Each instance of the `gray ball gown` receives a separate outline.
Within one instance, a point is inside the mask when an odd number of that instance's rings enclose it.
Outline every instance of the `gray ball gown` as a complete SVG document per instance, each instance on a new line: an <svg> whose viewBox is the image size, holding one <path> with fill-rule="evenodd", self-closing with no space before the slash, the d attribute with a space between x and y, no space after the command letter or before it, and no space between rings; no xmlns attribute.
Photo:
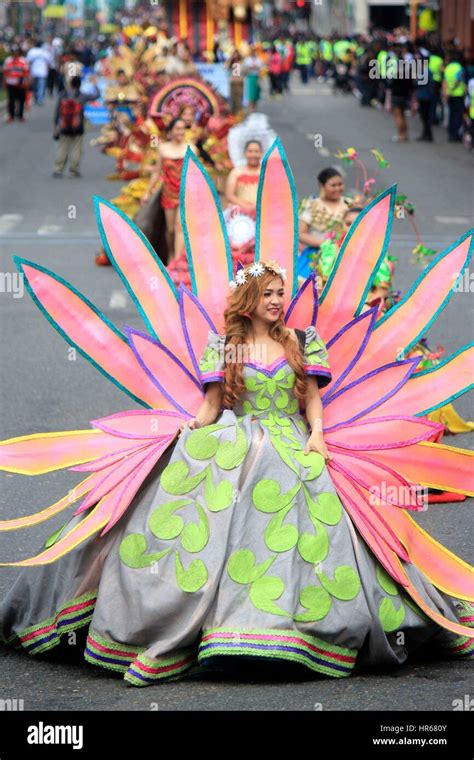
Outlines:
<svg viewBox="0 0 474 760"><path fill-rule="evenodd" d="M233 272L229 244L218 199L203 168L189 150L182 170L181 214L193 289L176 290L164 267L138 229L120 211L98 198L97 215L103 243L148 329L147 335L126 327L122 332L71 285L36 263L16 260L29 293L53 327L140 407L91 421L91 429L27 435L0 442L0 469L32 476L67 468L89 474L64 498L35 514L0 520L0 531L31 527L80 502L72 517L34 557L0 564L24 567L0 604L0 641L36 655L56 647L64 635L81 629L88 634L84 657L89 663L120 673L128 684L143 686L191 675L199 665L221 668L243 662L336 677L349 676L356 665L397 666L414 650L432 648L449 657L473 659L473 569L424 532L407 512L418 505L411 488L430 486L472 495L472 452L441 444L442 426L426 419L426 414L465 392L472 381L468 346L429 371L415 372L419 358L399 358L400 347L414 345L454 294L453 284L469 263L473 251L468 233L432 261L397 306L384 315L362 309L374 275L386 252L397 189L388 189L362 211L346 237L319 303L314 273L300 286L297 274L297 202L292 176L279 140L264 158L258 191L255 264L273 259L286 273L284 324L301 332L306 374L315 376L322 391L324 438L333 458L326 464L319 453L303 454L309 433L294 390L295 375L284 357L267 366L247 362L243 367L245 391L233 409L223 409L213 424L175 436L182 421L196 415L206 383L224 380L223 316Z"/></svg>
<svg viewBox="0 0 474 760"><path fill-rule="evenodd" d="M319 674L336 677L349 676L356 665L400 665L411 651L427 643L453 654L467 654L462 641L427 618L391 578L360 538L342 506L321 455L302 453L309 433L293 389L296 375L284 357L267 366L245 362L243 371L246 390L233 409L223 409L214 423L192 431L186 428L149 476L128 512L127 521L115 526L105 539L94 538L53 564L22 572L0 606L0 634L35 655L53 647L63 633L88 624L86 661L122 673L126 682L141 686L183 677L197 664L220 668L238 658L297 663ZM305 329L304 353L306 374L315 376L321 388L331 380L327 350L313 325ZM451 620L460 620L465 608L437 590L414 567L405 568L422 597ZM209 330L208 344L199 364L203 383L224 380L224 336Z"/></svg>

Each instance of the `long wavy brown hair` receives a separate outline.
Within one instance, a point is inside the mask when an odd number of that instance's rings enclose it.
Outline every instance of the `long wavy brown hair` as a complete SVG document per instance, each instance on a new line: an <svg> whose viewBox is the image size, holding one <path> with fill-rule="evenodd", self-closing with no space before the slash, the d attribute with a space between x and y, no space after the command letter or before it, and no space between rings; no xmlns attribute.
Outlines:
<svg viewBox="0 0 474 760"><path fill-rule="evenodd" d="M245 346L248 337L252 335L251 320L246 314L250 314L256 309L265 290L270 282L279 276L270 271L265 271L262 275L255 277L249 276L246 282L234 289L228 299L227 307L224 312L226 342L224 390L223 401L224 406L230 408L239 400L241 395L245 390L245 385L243 379L243 360L244 350L236 348L228 350L228 346ZM295 374L295 381L294 392L297 398L303 401L306 395L307 385L304 373L304 360L298 343L295 342L289 329L285 327L282 314L279 320L270 326L269 335L272 339L282 344L287 359Z"/></svg>

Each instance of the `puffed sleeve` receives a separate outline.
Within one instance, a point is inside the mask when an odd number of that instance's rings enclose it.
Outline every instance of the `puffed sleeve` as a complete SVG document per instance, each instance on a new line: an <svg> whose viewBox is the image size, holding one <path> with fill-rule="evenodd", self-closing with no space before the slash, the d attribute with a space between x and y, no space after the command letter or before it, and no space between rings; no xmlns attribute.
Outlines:
<svg viewBox="0 0 474 760"><path fill-rule="evenodd" d="M304 222L311 226L312 222L312 217L311 204L313 199L310 196L309 198L305 198L301 201L298 213L299 220Z"/></svg>
<svg viewBox="0 0 474 760"><path fill-rule="evenodd" d="M325 343L323 342L314 326L310 326L305 329L305 343L304 356L305 364L304 369L306 374L316 376L318 387L323 388L331 382L332 378L328 360L328 352Z"/></svg>
<svg viewBox="0 0 474 760"><path fill-rule="evenodd" d="M209 329L208 336L208 342L204 351L199 361L199 366L201 385L211 382L223 382L225 373L225 356L224 352L225 346L225 337Z"/></svg>

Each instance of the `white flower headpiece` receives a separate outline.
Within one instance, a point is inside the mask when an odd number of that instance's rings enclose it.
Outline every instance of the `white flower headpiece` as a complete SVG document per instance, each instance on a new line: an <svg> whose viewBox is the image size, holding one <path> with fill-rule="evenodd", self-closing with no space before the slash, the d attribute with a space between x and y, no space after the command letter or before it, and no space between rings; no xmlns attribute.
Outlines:
<svg viewBox="0 0 474 760"><path fill-rule="evenodd" d="M286 276L286 269L282 268L275 260L262 260L247 266L238 268L235 279L230 281L229 285L231 289L235 289L239 286L247 282L247 276L256 277L261 276L265 271L269 271L276 275L281 277L285 282Z"/></svg>

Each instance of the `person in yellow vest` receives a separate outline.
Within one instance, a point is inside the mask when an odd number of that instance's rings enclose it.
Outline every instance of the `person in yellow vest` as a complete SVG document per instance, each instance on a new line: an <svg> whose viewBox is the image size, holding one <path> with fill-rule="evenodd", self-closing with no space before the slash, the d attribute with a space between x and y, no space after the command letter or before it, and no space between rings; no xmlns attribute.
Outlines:
<svg viewBox="0 0 474 760"><path fill-rule="evenodd" d="M468 82L467 89L468 111L470 126L471 150L474 150L474 76L471 76Z"/></svg>
<svg viewBox="0 0 474 760"><path fill-rule="evenodd" d="M308 40L301 34L295 46L295 66L299 69L301 77L301 81L304 85L308 83L309 68L311 63L312 58L311 47Z"/></svg>
<svg viewBox="0 0 474 760"><path fill-rule="evenodd" d="M455 50L449 54L449 62L446 67L444 72L443 87L443 95L448 106L449 115L448 122L448 138L449 142L461 142L460 132L464 113L464 101L467 89L465 79L465 73L463 65L461 64L462 56L461 51Z"/></svg>
<svg viewBox="0 0 474 760"><path fill-rule="evenodd" d="M318 56L318 46L316 40L313 38L308 40L308 45L311 59L309 65L309 78L314 77L315 73L315 69L316 63Z"/></svg>
<svg viewBox="0 0 474 760"><path fill-rule="evenodd" d="M428 67L433 79L434 95L432 121L433 125L437 125L443 122L444 116L443 109L442 96L441 98L443 77L445 65L444 59L441 48L434 47L431 51L429 58Z"/></svg>
<svg viewBox="0 0 474 760"><path fill-rule="evenodd" d="M382 106L385 103L386 93L387 62L390 54L388 49L385 47L381 47L378 51L376 56L378 80L377 95L377 99Z"/></svg>
<svg viewBox="0 0 474 760"><path fill-rule="evenodd" d="M320 42L320 75L326 78L328 72L331 67L333 56L333 47L331 41L323 38Z"/></svg>

